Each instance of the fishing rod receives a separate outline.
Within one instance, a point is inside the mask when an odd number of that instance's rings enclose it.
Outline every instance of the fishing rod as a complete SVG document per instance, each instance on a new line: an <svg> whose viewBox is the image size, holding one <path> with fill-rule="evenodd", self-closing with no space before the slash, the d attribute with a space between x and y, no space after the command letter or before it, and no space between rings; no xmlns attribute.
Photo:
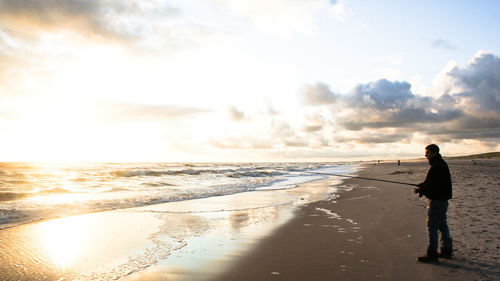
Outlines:
<svg viewBox="0 0 500 281"><path fill-rule="evenodd" d="M346 177L360 179L367 180L384 182L400 184L405 185L415 186L418 187L418 185L416 184L403 182L387 180L371 178L356 176L347 175L341 174L325 173L321 172L306 172L308 173L324 175L335 176L342 177Z"/></svg>

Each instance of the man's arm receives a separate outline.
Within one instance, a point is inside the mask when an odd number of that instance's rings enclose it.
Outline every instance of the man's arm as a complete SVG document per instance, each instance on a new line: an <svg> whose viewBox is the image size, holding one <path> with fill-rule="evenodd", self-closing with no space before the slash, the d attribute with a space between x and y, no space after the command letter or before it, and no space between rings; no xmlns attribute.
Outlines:
<svg viewBox="0 0 500 281"><path fill-rule="evenodd" d="M421 197L426 194L426 186L427 186L426 182L424 182L419 184L418 183L418 188L414 188L414 192L420 197Z"/></svg>
<svg viewBox="0 0 500 281"><path fill-rule="evenodd" d="M425 195L426 196L427 196L432 185L432 182L435 181L434 176L434 170L432 166L428 172L425 181L419 184L418 183L418 188L415 188L414 191L416 193L421 197Z"/></svg>

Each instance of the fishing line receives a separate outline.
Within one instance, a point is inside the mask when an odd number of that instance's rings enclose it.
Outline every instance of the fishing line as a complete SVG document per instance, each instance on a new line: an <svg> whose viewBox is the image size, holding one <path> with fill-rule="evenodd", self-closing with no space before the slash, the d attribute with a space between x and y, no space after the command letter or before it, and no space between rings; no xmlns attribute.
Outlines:
<svg viewBox="0 0 500 281"><path fill-rule="evenodd" d="M418 186L417 184L403 182L395 181L380 179L371 178L356 176L347 175L339 174L328 173L316 172L308 172L306 173L325 175L342 177L346 177L360 179L367 180L384 182L400 184L405 185L415 186L419 187Z"/></svg>

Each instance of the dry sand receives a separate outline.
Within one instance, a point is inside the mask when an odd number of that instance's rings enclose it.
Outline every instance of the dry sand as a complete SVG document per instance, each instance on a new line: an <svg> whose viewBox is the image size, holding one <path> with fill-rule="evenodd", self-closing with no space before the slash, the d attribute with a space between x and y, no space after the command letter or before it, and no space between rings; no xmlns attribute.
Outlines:
<svg viewBox="0 0 500 281"><path fill-rule="evenodd" d="M345 180L344 186L353 187L351 191L341 193L338 199L309 204L298 211L296 218L265 239L252 251L243 257L234 257L239 260L223 275L217 276L212 280L500 280L500 188L500 161L495 160L472 161L448 161L452 175L454 196L448 211L449 225L455 248L455 257L451 260L440 259L440 263L422 264L416 263L416 257L425 253L427 242L425 218L426 199L417 197L410 186L354 179ZM415 183L423 181L429 167L426 161L400 164L390 163L366 165L358 175L368 177Z"/></svg>

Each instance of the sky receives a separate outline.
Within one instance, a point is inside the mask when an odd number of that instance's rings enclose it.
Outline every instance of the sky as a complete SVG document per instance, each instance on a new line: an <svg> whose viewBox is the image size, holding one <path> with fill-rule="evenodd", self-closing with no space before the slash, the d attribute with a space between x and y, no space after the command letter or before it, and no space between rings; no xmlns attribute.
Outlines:
<svg viewBox="0 0 500 281"><path fill-rule="evenodd" d="M399 1L315 0L135 0L0 0L0 161L184 162L327 161L423 158L426 144L437 143L445 157L500 150L500 1Z"/></svg>

